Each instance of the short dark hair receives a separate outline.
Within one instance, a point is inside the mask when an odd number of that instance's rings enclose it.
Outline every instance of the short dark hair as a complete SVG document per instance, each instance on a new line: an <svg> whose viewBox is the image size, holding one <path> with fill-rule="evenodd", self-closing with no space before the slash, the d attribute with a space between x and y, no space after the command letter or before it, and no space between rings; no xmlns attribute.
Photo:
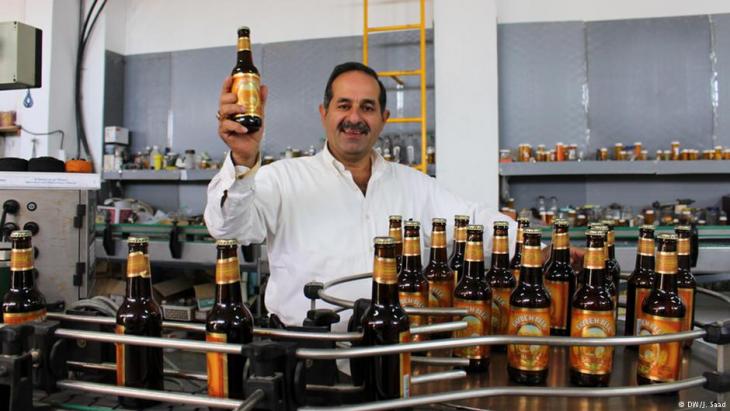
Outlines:
<svg viewBox="0 0 730 411"><path fill-rule="evenodd" d="M326 111L333 97L332 85L336 78L347 72L354 71L359 71L364 73L375 79L379 86L379 101L381 114L385 111L387 99L385 87L374 70L367 65L357 62L346 62L335 66L326 84L323 103Z"/></svg>

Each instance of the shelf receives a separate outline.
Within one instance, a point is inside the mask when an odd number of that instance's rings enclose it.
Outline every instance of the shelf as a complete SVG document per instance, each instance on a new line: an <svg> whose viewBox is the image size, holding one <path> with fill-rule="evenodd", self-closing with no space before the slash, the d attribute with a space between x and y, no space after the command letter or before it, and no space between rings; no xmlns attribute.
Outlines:
<svg viewBox="0 0 730 411"><path fill-rule="evenodd" d="M695 174L730 174L730 161L722 160L699 160L695 161L578 161L529 163L523 162L499 163L499 172L501 176L550 176L573 175L672 175Z"/></svg>
<svg viewBox="0 0 730 411"><path fill-rule="evenodd" d="M18 134L21 128L18 124L14 126L8 126L0 127L0 133L1 135L12 134Z"/></svg>
<svg viewBox="0 0 730 411"><path fill-rule="evenodd" d="M217 173L219 169L195 169L191 170L134 170L112 171L105 171L102 177L106 180L144 181L210 181Z"/></svg>
<svg viewBox="0 0 730 411"><path fill-rule="evenodd" d="M86 190L95 190L100 188L100 178L99 174L84 173L66 173L44 172L0 172L0 189L63 189Z"/></svg>

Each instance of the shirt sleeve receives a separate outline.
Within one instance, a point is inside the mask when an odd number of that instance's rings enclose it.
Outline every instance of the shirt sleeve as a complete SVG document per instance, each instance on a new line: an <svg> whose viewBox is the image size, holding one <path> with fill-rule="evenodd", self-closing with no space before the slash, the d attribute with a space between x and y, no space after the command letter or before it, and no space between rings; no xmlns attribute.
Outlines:
<svg viewBox="0 0 730 411"><path fill-rule="evenodd" d="M266 170L261 169L260 154L255 167L235 166L228 154L220 171L209 183L207 191L207 201L204 217L209 232L215 239L236 239L244 245L263 242L267 238L267 234L274 231L278 220L281 198L276 183L274 175Z"/></svg>

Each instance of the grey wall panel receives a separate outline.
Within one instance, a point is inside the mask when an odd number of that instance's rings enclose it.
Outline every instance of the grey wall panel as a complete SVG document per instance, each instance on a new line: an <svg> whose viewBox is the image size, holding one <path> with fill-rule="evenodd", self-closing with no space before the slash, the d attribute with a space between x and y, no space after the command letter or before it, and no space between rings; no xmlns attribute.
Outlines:
<svg viewBox="0 0 730 411"><path fill-rule="evenodd" d="M607 205L616 202L636 208L649 206L653 202L671 203L680 198L689 198L697 201L693 206L702 207L717 206L720 202L720 195L730 193L730 182L726 176L653 176L641 177L637 176L613 177L593 177L589 179L586 188L587 200L589 204Z"/></svg>
<svg viewBox="0 0 730 411"><path fill-rule="evenodd" d="M730 14L711 15L715 39L715 49L717 60L716 68L719 83L718 92L717 127L715 131L716 143L726 147L730 145Z"/></svg>
<svg viewBox="0 0 730 411"><path fill-rule="evenodd" d="M587 22L588 75L590 95L589 123L591 130L591 149L612 145L617 142L632 143L639 139L652 154L658 148L668 149L670 140L678 140L686 147L707 148L711 145L712 119L710 92L710 36L707 16L682 17L593 22Z"/></svg>
<svg viewBox="0 0 730 411"><path fill-rule="evenodd" d="M156 53L154 54L126 56L124 90L124 126L130 129L131 137L131 151L135 152L143 150L145 146L158 145L163 148L166 144L168 114L170 109L171 77L171 53Z"/></svg>
<svg viewBox="0 0 730 411"><path fill-rule="evenodd" d="M124 191L125 197L138 199L145 202L158 209L168 212L178 210L179 206L179 189L177 185L163 182L161 183L138 183L136 182L132 184L124 183Z"/></svg>
<svg viewBox="0 0 730 411"><path fill-rule="evenodd" d="M207 201L207 184L195 183L184 183L179 185L179 201L180 209L184 210L192 215L196 215L203 214Z"/></svg>
<svg viewBox="0 0 730 411"><path fill-rule="evenodd" d="M171 87L170 102L173 113L173 152L182 153L187 149L194 149L199 153L206 151L216 160L221 159L227 147L218 136L217 129L218 122L215 117L218 106L222 83L225 77L229 75L236 62L236 50L234 46L181 51L172 53L171 72ZM253 45L254 64L261 68L263 61L262 45Z"/></svg>
<svg viewBox="0 0 730 411"><path fill-rule="evenodd" d="M514 177L509 179L510 196L515 199L518 208L522 208L537 207L537 201L539 196L544 196L547 200L552 196L556 197L560 208L568 205L579 206L587 203L585 177L579 176L567 177L557 180L552 177L539 177L531 176L529 177ZM550 206L549 202L545 205Z"/></svg>
<svg viewBox="0 0 730 411"><path fill-rule="evenodd" d="M118 54L107 50L105 54L105 79L104 102L104 116L103 123L105 127L111 125L120 126L124 124L124 106L125 68L125 56Z"/></svg>
<svg viewBox="0 0 730 411"><path fill-rule="evenodd" d="M586 116L583 101L583 88L586 81L586 68L584 34L584 22L561 22L557 23L537 23L503 24L498 26L500 147L515 148L521 143L543 144L551 148L557 142L582 144L585 140Z"/></svg>

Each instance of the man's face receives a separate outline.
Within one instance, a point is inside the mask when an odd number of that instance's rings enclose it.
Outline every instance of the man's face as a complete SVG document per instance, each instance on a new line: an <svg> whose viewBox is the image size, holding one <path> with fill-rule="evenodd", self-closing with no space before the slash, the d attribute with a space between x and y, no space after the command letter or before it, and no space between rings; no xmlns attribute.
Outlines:
<svg viewBox="0 0 730 411"><path fill-rule="evenodd" d="M387 110L382 113L378 98L379 94L379 85L375 79L360 71L349 71L338 76L332 84L333 96L328 108L320 105L321 122L325 128L329 149L339 161L356 162L370 155L371 150L380 134L389 115Z"/></svg>

